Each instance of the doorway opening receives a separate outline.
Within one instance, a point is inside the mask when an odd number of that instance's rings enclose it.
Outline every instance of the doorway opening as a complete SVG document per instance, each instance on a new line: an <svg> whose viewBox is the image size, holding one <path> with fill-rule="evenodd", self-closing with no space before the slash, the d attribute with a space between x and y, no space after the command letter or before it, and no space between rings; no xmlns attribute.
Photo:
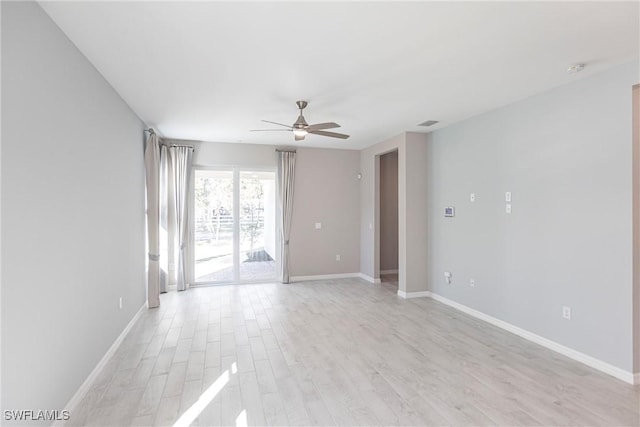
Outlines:
<svg viewBox="0 0 640 427"><path fill-rule="evenodd" d="M381 155L380 155L379 178L379 219L380 247L379 254L380 258L379 263L381 283L388 286L398 288L399 249L398 240L399 225L398 218L398 151L397 150Z"/></svg>
<svg viewBox="0 0 640 427"><path fill-rule="evenodd" d="M269 282L275 280L277 271L275 170L265 171L235 168L231 169L194 169L192 263L194 284L216 284Z"/></svg>

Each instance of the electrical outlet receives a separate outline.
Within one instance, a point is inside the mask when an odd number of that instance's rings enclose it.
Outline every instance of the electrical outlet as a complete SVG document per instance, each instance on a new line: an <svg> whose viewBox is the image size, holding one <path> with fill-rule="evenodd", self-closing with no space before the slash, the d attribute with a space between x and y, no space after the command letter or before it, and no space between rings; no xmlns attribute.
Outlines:
<svg viewBox="0 0 640 427"><path fill-rule="evenodd" d="M122 309L123 307L123 299L121 296L119 299L119 309Z"/></svg>
<svg viewBox="0 0 640 427"><path fill-rule="evenodd" d="M335 258L336 258L336 261L341 261L341 255L337 254Z"/></svg>
<svg viewBox="0 0 640 427"><path fill-rule="evenodd" d="M571 320L571 308L567 306L563 306L562 309L562 316L564 319Z"/></svg>
<svg viewBox="0 0 640 427"><path fill-rule="evenodd" d="M316 222L315 225L315 229L321 229L322 227L322 223L318 222Z"/></svg>
<svg viewBox="0 0 640 427"><path fill-rule="evenodd" d="M505 192L505 200L506 202L510 202L512 201L511 192Z"/></svg>
<svg viewBox="0 0 640 427"><path fill-rule="evenodd" d="M511 214L512 212L512 208L510 203L507 203L506 206L505 210L507 214Z"/></svg>
<svg viewBox="0 0 640 427"><path fill-rule="evenodd" d="M447 284L451 284L452 273L450 272L444 272L445 281Z"/></svg>
<svg viewBox="0 0 640 427"><path fill-rule="evenodd" d="M469 282L470 287L475 287L475 279L471 278Z"/></svg>

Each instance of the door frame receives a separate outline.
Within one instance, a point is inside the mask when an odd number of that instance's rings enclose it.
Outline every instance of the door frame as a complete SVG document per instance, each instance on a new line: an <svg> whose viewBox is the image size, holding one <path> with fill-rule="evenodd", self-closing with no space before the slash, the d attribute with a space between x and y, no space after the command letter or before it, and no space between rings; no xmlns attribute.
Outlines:
<svg viewBox="0 0 640 427"><path fill-rule="evenodd" d="M276 238L275 250L276 254L274 276L266 279L250 280L241 280L239 276L240 274L239 264L240 256L240 175L241 172L274 172L274 180L277 180L277 171L275 167L236 165L193 165L190 180L189 203L189 217L188 222L189 234L188 257L188 276L189 286L210 286L267 283L273 283L277 282L278 271L280 271L280 260L278 254L280 254L280 239ZM225 171L233 173L233 207L234 215L233 238L233 266L234 264L233 280L229 281L218 281L196 282L195 277L195 176L197 171ZM277 213L277 188L275 194L274 206ZM277 236L278 231L277 220L277 215L276 215L274 227Z"/></svg>

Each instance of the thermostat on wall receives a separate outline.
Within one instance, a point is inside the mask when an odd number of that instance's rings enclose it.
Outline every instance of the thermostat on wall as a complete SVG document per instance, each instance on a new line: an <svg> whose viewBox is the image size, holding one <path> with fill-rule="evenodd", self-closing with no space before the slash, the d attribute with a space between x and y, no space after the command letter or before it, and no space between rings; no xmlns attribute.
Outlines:
<svg viewBox="0 0 640 427"><path fill-rule="evenodd" d="M453 207L445 207L444 210L444 216L447 217L454 217L455 215L455 208Z"/></svg>

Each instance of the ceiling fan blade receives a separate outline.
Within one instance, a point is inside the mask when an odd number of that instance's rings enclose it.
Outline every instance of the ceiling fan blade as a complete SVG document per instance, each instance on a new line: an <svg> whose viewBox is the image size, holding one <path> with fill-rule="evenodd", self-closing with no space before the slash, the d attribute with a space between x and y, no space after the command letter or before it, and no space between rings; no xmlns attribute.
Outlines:
<svg viewBox="0 0 640 427"><path fill-rule="evenodd" d="M254 129L249 131L252 131L250 132L267 131L285 131L289 132L292 130L290 129Z"/></svg>
<svg viewBox="0 0 640 427"><path fill-rule="evenodd" d="M336 123L332 122L328 122L326 123L312 124L305 128L308 132L314 131L317 130L329 129L338 128L341 126Z"/></svg>
<svg viewBox="0 0 640 427"><path fill-rule="evenodd" d="M319 130L315 131L313 131L307 132L312 134L336 138L345 139L349 138L349 135L334 132L330 132Z"/></svg>
<svg viewBox="0 0 640 427"><path fill-rule="evenodd" d="M299 136L294 134L294 140L296 141L300 141L305 139L305 136L303 135Z"/></svg>
<svg viewBox="0 0 640 427"><path fill-rule="evenodd" d="M276 122L265 120L260 120L263 122L269 123L277 125L286 127L290 129L292 129L292 126L284 124L283 124Z"/></svg>

